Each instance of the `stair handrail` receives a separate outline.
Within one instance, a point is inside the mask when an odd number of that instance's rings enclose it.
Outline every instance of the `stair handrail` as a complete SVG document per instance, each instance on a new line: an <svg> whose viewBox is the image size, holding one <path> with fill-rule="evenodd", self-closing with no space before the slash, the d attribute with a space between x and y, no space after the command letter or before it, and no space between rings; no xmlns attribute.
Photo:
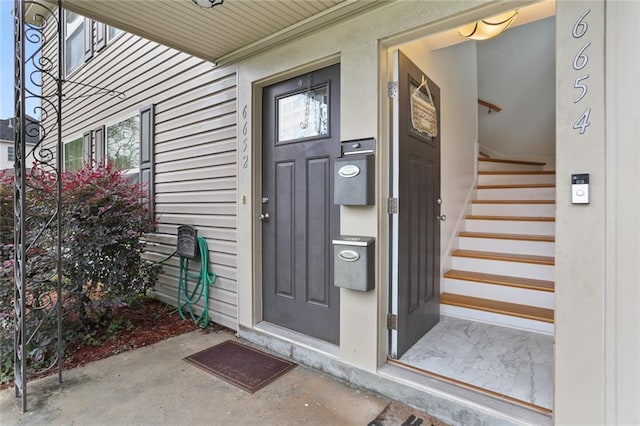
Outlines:
<svg viewBox="0 0 640 426"><path fill-rule="evenodd" d="M499 112L503 109L502 108L494 104L484 100L480 99L478 99L478 104L484 106L488 108L488 113L490 113L493 111Z"/></svg>

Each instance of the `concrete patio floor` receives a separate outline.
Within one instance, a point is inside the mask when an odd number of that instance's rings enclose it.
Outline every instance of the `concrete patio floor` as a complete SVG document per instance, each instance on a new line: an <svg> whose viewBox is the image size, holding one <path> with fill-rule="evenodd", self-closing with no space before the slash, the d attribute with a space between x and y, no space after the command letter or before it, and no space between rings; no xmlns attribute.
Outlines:
<svg viewBox="0 0 640 426"><path fill-rule="evenodd" d="M28 411L23 414L16 403L13 388L0 392L0 425L141 425L156 424L189 425L201 423L211 425L251 424L270 425L366 425L382 411L389 401L371 393L351 388L322 373L299 366L252 395L183 361L184 357L229 339L236 339L231 332L204 333L196 331L166 340L150 346L121 354L64 372L62 386L58 385L56 375L28 383Z"/></svg>

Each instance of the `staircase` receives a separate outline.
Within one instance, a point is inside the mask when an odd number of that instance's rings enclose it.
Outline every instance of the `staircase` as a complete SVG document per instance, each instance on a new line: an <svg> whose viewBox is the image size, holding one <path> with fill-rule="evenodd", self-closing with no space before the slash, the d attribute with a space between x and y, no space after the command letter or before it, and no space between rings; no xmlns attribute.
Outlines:
<svg viewBox="0 0 640 426"><path fill-rule="evenodd" d="M544 163L487 158L481 157L479 163L477 198L472 201L471 214L465 217L464 230L458 234L458 248L451 252L452 269L444 273L442 284L441 307L442 314L549 334L553 334L554 309L555 183L555 172L543 170Z"/></svg>

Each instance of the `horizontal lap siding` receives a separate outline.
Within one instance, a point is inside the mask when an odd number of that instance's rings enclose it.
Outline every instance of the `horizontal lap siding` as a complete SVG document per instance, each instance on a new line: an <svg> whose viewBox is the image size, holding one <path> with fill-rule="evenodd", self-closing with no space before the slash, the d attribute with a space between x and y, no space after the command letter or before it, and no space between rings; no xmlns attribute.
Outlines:
<svg viewBox="0 0 640 426"><path fill-rule="evenodd" d="M177 227L183 224L193 225L209 244L210 269L217 274L217 281L210 289L209 309L212 320L230 328L237 328L237 188L236 77L235 68L214 69L211 64L172 49L129 34L121 34L69 76L69 80L101 87L125 93L124 100L108 94L85 96L96 91L70 82L65 83L63 89L66 100L63 105L63 140L68 141L100 126L118 121L136 113L142 107L155 103L155 203L157 232L147 237L147 258L156 261L164 259L175 250ZM166 262L155 291L156 297L175 306L178 290L178 258L174 257ZM199 270L199 263L192 262L191 271Z"/></svg>
<svg viewBox="0 0 640 426"><path fill-rule="evenodd" d="M149 256L156 259L165 257L175 249L177 228L181 224L194 225L209 244L210 269L217 274L217 281L210 289L209 311L213 321L235 329L237 325L237 228L236 101L236 78L234 70L213 71L210 64L200 62L191 71L192 79L184 81L179 74L169 77L169 71L165 71L162 85L166 87L162 97L155 101L155 168L156 216L158 223L158 233L149 238L148 246ZM164 301L175 303L178 290L178 258L173 258L165 264L155 294ZM199 270L199 262L191 262L190 270Z"/></svg>

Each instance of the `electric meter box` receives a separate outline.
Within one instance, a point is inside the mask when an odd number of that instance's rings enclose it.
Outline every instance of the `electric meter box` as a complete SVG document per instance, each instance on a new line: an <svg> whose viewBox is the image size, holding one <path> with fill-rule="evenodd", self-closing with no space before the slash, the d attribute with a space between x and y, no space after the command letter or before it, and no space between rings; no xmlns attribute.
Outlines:
<svg viewBox="0 0 640 426"><path fill-rule="evenodd" d="M337 287L366 292L375 289L375 238L371 237L349 236L339 236L338 239L333 240L334 252L334 285Z"/></svg>
<svg viewBox="0 0 640 426"><path fill-rule="evenodd" d="M347 141L341 142L342 157L335 159L334 176L334 204L341 205L375 205L375 157L374 153L375 141L373 138Z"/></svg>

